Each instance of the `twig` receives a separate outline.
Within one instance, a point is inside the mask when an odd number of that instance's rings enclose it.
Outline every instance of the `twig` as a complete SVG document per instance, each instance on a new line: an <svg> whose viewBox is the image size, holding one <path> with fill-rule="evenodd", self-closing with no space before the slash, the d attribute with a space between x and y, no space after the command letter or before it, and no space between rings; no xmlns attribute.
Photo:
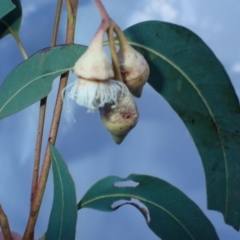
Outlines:
<svg viewBox="0 0 240 240"><path fill-rule="evenodd" d="M41 153L42 145L42 141L44 129L44 125L45 117L47 102L47 97L44 98L40 100L40 108L38 124L37 141L36 140L35 155L34 164L32 181L31 194L31 202L30 211L31 211L34 198L35 198L35 193L37 189L38 180L39 174L39 169ZM58 31L61 13L62 4L63 2L62 0L58 0L55 17L54 24L53 34L52 36L51 45L52 47L56 45Z"/></svg>
<svg viewBox="0 0 240 240"><path fill-rule="evenodd" d="M123 81L122 79L121 72L119 66L118 61L115 44L113 33L114 35L114 32L115 22L111 19L101 1L102 0L95 0L95 2L100 13L102 19L102 23L107 22L109 27L108 28L107 35L108 33L109 44L113 66L115 78L117 80Z"/></svg>
<svg viewBox="0 0 240 240"><path fill-rule="evenodd" d="M102 3L101 0L95 0L95 2L97 6L100 13L101 17L103 21L105 20L109 21L111 19Z"/></svg>
<svg viewBox="0 0 240 240"><path fill-rule="evenodd" d="M6 240L13 240L10 229L7 217L4 212L1 205L0 206L0 224L4 238Z"/></svg>
<svg viewBox="0 0 240 240"><path fill-rule="evenodd" d="M112 23L114 31L116 34L119 41L119 44L123 51L128 49L129 47L128 41L124 34L117 24L112 20Z"/></svg>
<svg viewBox="0 0 240 240"><path fill-rule="evenodd" d="M44 129L45 116L46 112L47 102L47 97L44 98L40 100L40 108L38 124L37 138L36 142L35 155L32 180L31 194L31 198L30 213L32 212L33 204L33 203L37 189L38 180L39 176L39 169L41 153L42 145L42 141ZM58 31L61 13L62 5L63 1L62 0L58 0L55 17L54 25L53 34L51 42L51 46L55 46L56 44ZM34 230L32 234L32 240L34 237Z"/></svg>
<svg viewBox="0 0 240 240"><path fill-rule="evenodd" d="M123 82L120 69L118 61L116 49L115 42L113 34L114 34L113 31L114 26L113 23L112 25L113 21L111 21L111 24L109 29L108 32L109 45L111 53L112 60L115 77L115 80L119 80Z"/></svg>
<svg viewBox="0 0 240 240"><path fill-rule="evenodd" d="M43 196L46 185L47 180L51 164L51 160L49 148L47 148L46 151L39 181L37 186L37 190L34 198L30 215L26 229L22 240L30 240L33 235L34 229L39 211ZM56 140L62 109L62 91L66 86L68 78L68 72L61 75L57 96L55 107L53 115L52 123L49 136L49 142L54 145ZM67 21L67 28L66 43L69 44L73 43L74 39L76 19L78 0L66 0L68 14Z"/></svg>
<svg viewBox="0 0 240 240"><path fill-rule="evenodd" d="M63 2L63 0L58 0L56 11L54 23L54 27L52 37L51 46L55 46L56 45L58 32L60 20L61 15L61 11Z"/></svg>

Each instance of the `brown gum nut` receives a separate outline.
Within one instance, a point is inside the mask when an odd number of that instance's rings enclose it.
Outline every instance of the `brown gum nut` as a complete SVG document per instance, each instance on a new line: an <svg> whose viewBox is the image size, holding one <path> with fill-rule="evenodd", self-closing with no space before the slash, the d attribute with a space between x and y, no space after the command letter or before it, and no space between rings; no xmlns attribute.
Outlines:
<svg viewBox="0 0 240 240"><path fill-rule="evenodd" d="M120 67L124 83L126 84L129 89L129 90L134 96L139 98L141 97L143 88L149 76L149 69L148 64L147 66L143 72L139 71L139 75L134 78L132 75L133 70L131 66L128 67L126 66L123 68Z"/></svg>
<svg viewBox="0 0 240 240"><path fill-rule="evenodd" d="M124 50L120 49L118 53L118 58L120 66L121 74L124 82L127 86L128 87L130 92L136 97L141 97L142 91L144 85L147 81L150 73L148 64L144 57L130 46Z"/></svg>

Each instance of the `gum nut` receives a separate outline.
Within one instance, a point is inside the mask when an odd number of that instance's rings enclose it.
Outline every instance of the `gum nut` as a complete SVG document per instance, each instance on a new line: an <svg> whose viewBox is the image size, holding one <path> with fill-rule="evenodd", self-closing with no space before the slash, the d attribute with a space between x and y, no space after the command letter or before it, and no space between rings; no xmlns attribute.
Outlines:
<svg viewBox="0 0 240 240"><path fill-rule="evenodd" d="M120 50L118 52L118 59L120 67L122 77L124 82L128 87L131 93L136 97L141 97L142 92L144 84L147 82L149 75L150 72L148 64L144 57L138 52L129 45L130 46L126 48L125 47L123 51L120 47Z"/></svg>
<svg viewBox="0 0 240 240"><path fill-rule="evenodd" d="M75 74L82 79L93 80L105 81L114 78L114 74L112 66L108 59L108 58L102 46L104 32L99 31L95 36L85 53L78 59L73 68L73 73Z"/></svg>
<svg viewBox="0 0 240 240"><path fill-rule="evenodd" d="M101 119L103 123L106 128L111 134L114 140L117 144L120 144L124 139L129 132L136 124L139 116L137 108L131 96L130 95L128 96L122 97L118 103L117 107L113 108L112 109L112 104L106 104L104 107L100 108L100 111Z"/></svg>

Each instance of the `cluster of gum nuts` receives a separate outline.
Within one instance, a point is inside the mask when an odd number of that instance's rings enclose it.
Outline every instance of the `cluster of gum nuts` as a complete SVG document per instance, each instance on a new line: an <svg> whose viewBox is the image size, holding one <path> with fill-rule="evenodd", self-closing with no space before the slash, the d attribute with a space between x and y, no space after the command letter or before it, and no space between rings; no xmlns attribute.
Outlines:
<svg viewBox="0 0 240 240"><path fill-rule="evenodd" d="M143 87L149 76L149 68L148 64L142 55L131 47L123 33L112 19L108 15L100 0L95 0L101 15L102 21L98 30L89 46L83 55L78 59L73 68L73 73L78 76L67 96L76 101L77 104L87 107L89 112L99 109L102 122L106 128L111 134L116 143L120 144L129 132L137 123L139 115L133 96L137 97L141 96ZM103 39L106 32L108 37L112 60L111 64L103 48ZM119 49L117 53L116 49L114 35L115 33L119 41Z"/></svg>

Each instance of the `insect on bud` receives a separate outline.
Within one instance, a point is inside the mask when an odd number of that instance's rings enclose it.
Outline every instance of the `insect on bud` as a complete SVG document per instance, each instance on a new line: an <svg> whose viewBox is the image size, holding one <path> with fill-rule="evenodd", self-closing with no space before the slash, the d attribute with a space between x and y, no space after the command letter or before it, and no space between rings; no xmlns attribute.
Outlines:
<svg viewBox="0 0 240 240"><path fill-rule="evenodd" d="M99 109L100 111L101 119L103 123L106 128L111 134L113 138L114 141L118 144L120 144L124 139L129 132L137 123L139 115L138 112L137 108L130 93L126 94L123 95L125 96L121 96L116 107L112 108L112 104L107 104L103 107Z"/></svg>
<svg viewBox="0 0 240 240"><path fill-rule="evenodd" d="M118 52L118 59L120 67L121 74L124 82L127 86L132 94L136 97L141 97L142 91L144 85L147 81L150 73L149 67L147 62L143 56L129 45L127 41L124 41L123 45L120 48Z"/></svg>

